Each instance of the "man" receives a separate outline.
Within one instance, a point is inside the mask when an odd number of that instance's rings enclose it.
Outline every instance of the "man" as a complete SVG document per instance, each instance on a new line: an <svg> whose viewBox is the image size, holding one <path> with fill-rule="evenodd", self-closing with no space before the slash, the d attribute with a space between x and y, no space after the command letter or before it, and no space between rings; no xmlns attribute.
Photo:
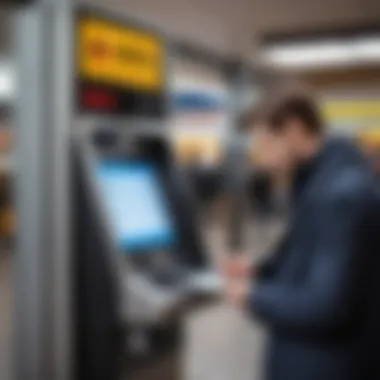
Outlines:
<svg viewBox="0 0 380 380"><path fill-rule="evenodd" d="M374 179L369 167L356 148L347 141L325 137L325 128L315 103L307 96L299 92L286 92L264 102L252 123L254 139L260 164L273 174L286 175L291 181L291 195L292 215L286 235L276 251L263 263L252 269L244 258L238 257L230 259L225 268L228 279L228 296L231 303L252 313L267 326L270 334L267 358L266 380L380 380L380 205Z"/></svg>

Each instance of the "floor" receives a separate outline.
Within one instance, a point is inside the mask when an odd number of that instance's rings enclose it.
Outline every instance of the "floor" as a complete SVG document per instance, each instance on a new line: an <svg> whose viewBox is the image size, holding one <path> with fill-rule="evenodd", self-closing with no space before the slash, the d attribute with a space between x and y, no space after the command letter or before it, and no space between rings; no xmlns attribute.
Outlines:
<svg viewBox="0 0 380 380"><path fill-rule="evenodd" d="M263 330L245 315L228 307L227 305L222 304L217 306L207 309L190 316L187 324L184 351L183 379L188 380L253 380L261 379L263 346L265 337Z"/></svg>

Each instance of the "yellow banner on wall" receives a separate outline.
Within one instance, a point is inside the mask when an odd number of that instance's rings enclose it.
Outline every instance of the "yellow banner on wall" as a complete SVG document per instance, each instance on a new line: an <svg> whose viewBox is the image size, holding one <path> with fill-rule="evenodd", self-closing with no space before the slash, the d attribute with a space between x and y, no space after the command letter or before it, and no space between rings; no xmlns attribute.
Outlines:
<svg viewBox="0 0 380 380"><path fill-rule="evenodd" d="M323 104L323 111L326 118L330 121L353 120L361 120L376 119L380 120L380 99L354 99L352 100L330 101Z"/></svg>
<svg viewBox="0 0 380 380"><path fill-rule="evenodd" d="M154 34L135 28L95 16L88 15L79 19L77 30L77 66L79 77L88 80L123 89L133 89L143 91L155 92L161 90L163 86L164 70L164 48L162 40Z"/></svg>

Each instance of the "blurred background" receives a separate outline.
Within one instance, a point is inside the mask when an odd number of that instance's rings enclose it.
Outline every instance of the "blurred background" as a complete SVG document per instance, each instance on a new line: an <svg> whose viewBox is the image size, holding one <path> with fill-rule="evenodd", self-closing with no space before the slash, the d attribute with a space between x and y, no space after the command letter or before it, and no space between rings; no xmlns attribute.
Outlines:
<svg viewBox="0 0 380 380"><path fill-rule="evenodd" d="M276 242L286 220L286 201L280 186L264 176L257 182L254 145L242 132L241 117L259 98L264 89L285 81L302 82L316 95L331 134L340 134L354 140L367 154L380 178L380 2L376 0L321 0L316 2L300 0L138 0L106 0L91 2L115 13L157 28L168 38L167 92L170 108L164 129L180 171L186 176L197 201L198 223L210 257L215 264L227 254L238 249L259 258ZM260 379L261 358L266 336L259 327L220 301L185 316L185 337L180 347L155 363L147 365L150 369L135 376L142 379L232 380ZM11 379L12 301L12 263L18 231L14 181L17 176L15 152L15 99L24 90L22 82L16 83L16 65L14 26L15 8L5 5L0 12L0 378ZM174 369L181 361L181 375Z"/></svg>

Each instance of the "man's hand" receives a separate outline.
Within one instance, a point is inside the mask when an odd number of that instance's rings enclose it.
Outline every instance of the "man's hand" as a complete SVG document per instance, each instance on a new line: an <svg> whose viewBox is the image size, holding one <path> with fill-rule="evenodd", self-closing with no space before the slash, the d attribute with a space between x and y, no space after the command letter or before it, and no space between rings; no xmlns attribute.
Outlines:
<svg viewBox="0 0 380 380"><path fill-rule="evenodd" d="M232 256L226 259L223 264L223 273L227 280L247 280L251 278L253 271L251 260L247 256L239 254L241 255Z"/></svg>
<svg viewBox="0 0 380 380"><path fill-rule="evenodd" d="M243 308L251 292L251 282L246 280L241 281L232 281L227 284L227 290L226 290L228 302L233 306L239 308Z"/></svg>

